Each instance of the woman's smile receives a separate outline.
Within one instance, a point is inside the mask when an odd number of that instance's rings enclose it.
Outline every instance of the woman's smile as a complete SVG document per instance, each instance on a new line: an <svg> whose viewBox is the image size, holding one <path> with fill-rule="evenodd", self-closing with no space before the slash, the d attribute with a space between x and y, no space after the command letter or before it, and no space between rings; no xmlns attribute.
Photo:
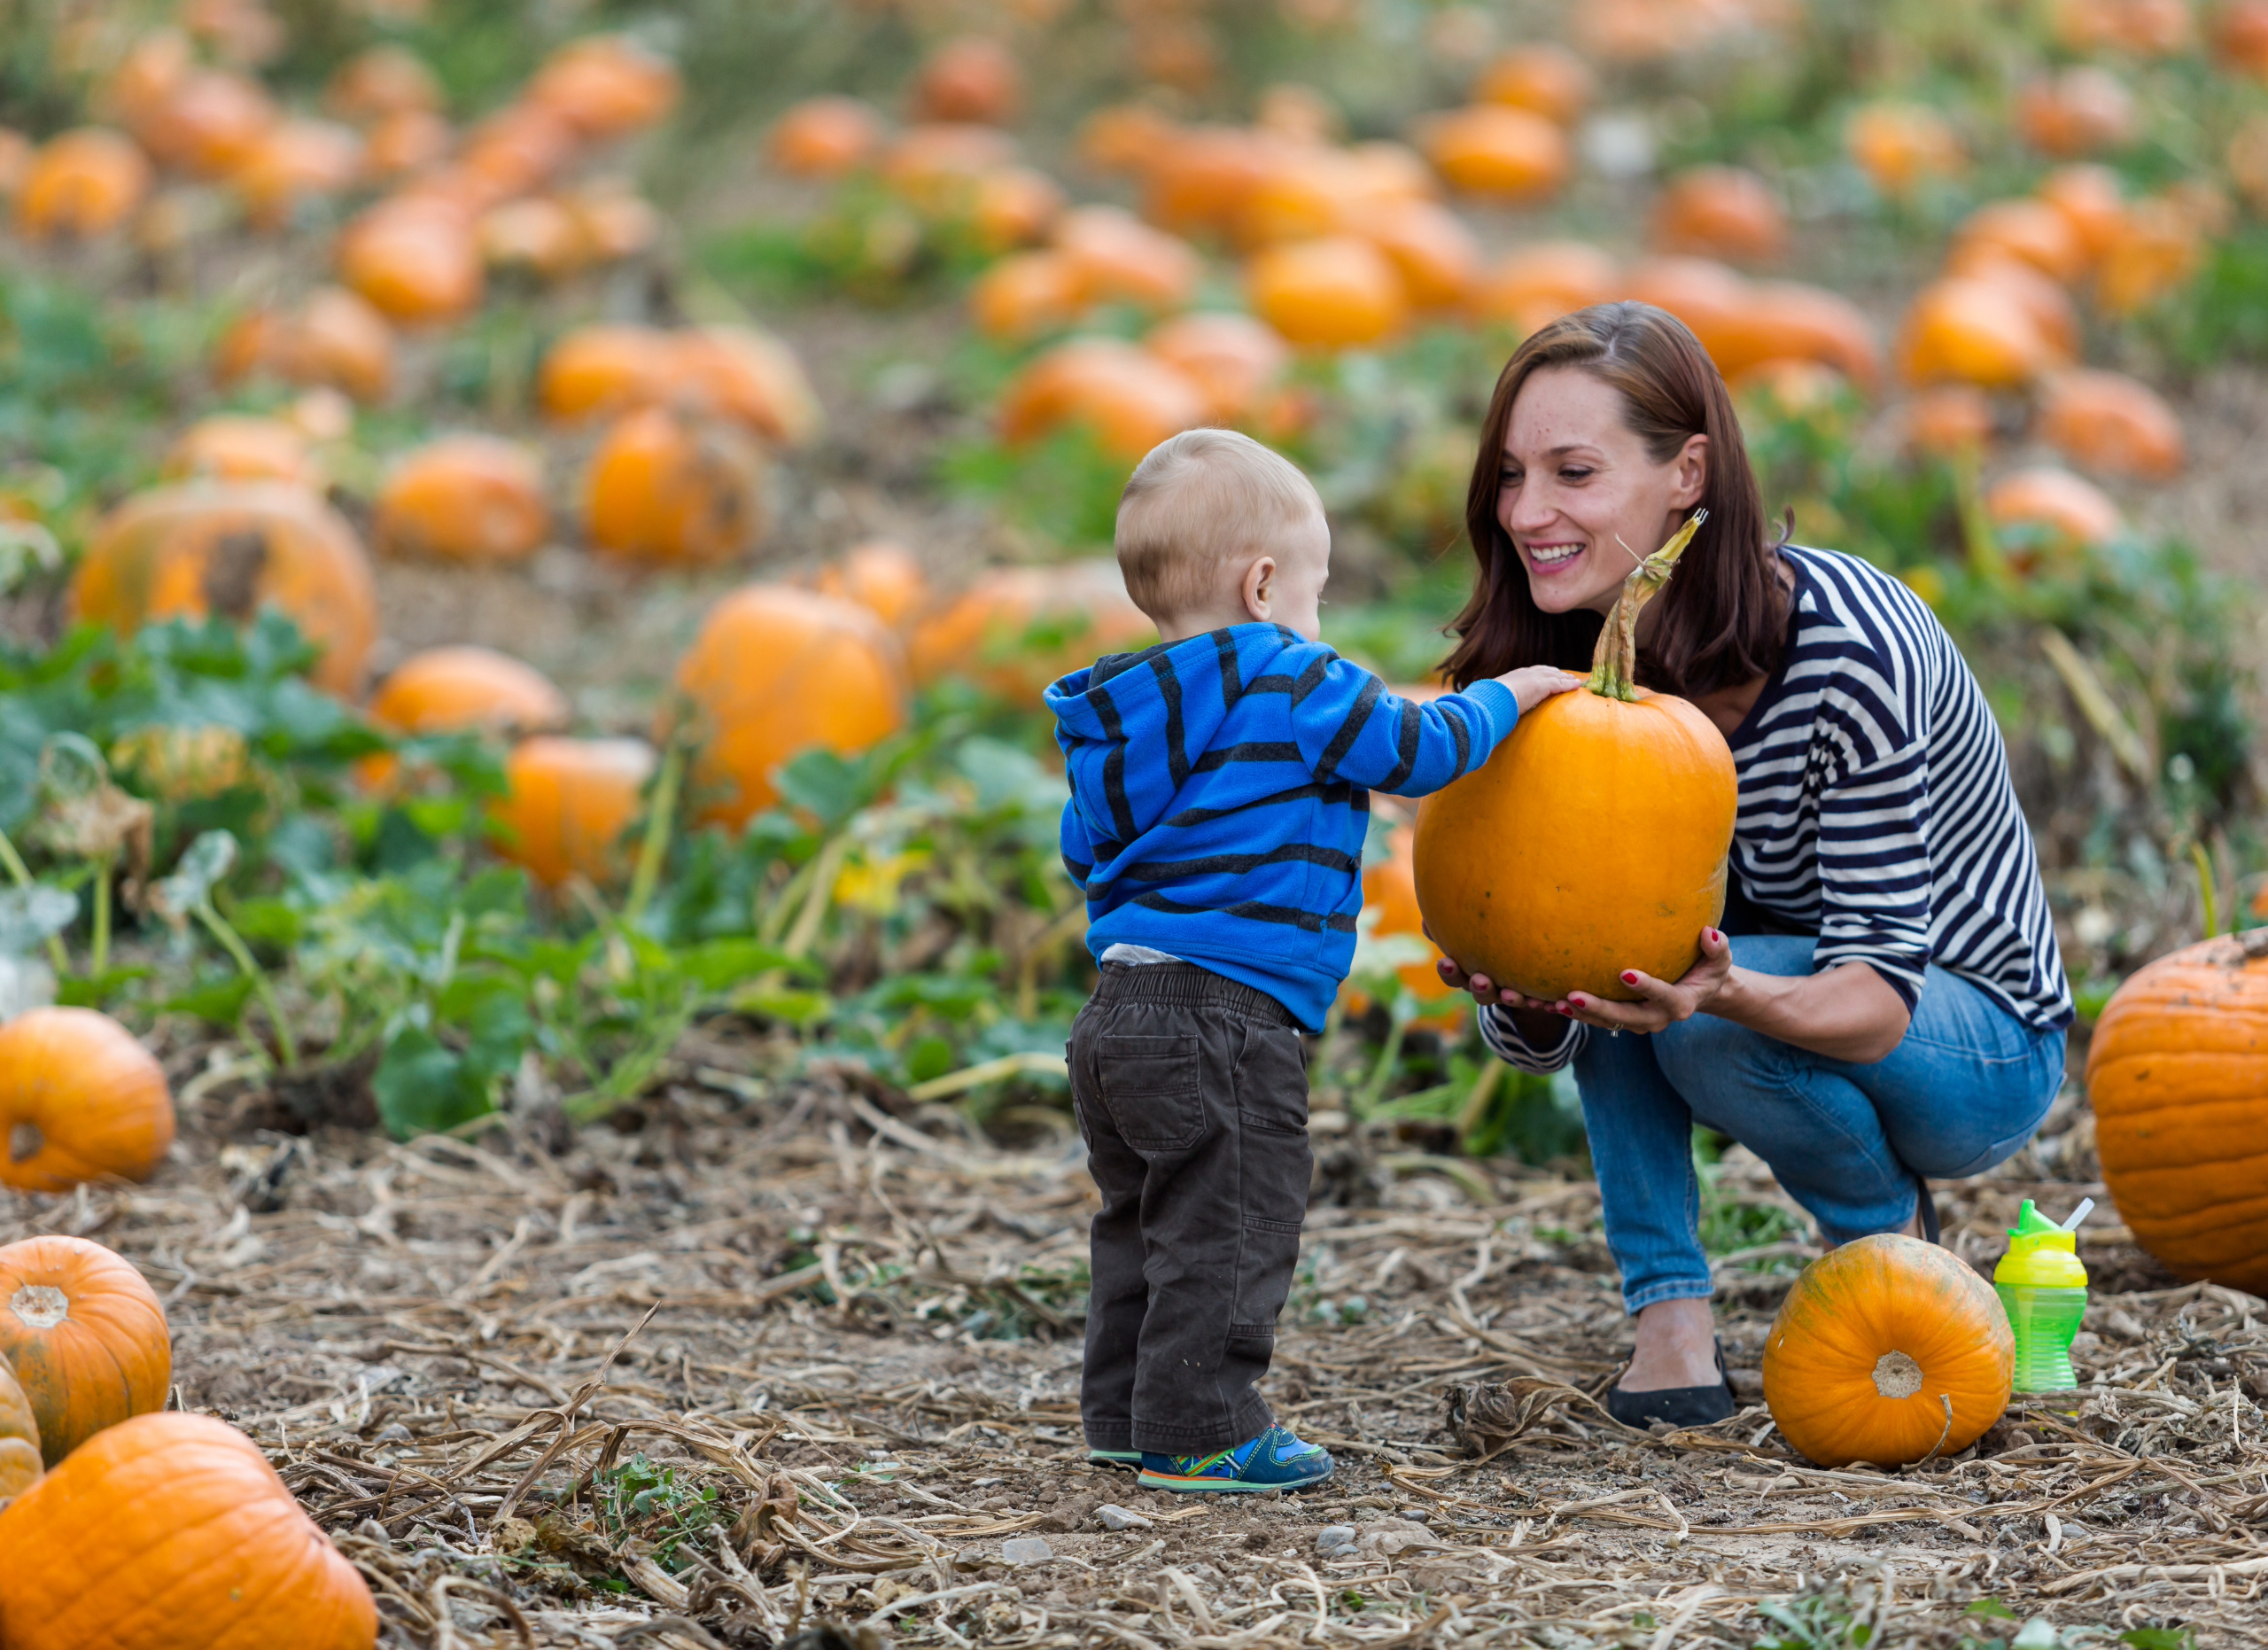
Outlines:
<svg viewBox="0 0 2268 1650"><path fill-rule="evenodd" d="M1530 542L1520 546L1534 574L1547 577L1557 576L1570 571L1588 547L1580 540L1545 542Z"/></svg>

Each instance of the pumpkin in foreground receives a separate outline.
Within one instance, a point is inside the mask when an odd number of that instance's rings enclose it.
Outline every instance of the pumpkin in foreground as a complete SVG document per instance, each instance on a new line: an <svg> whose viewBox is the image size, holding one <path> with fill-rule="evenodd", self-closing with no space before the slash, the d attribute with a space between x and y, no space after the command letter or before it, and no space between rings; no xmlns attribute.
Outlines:
<svg viewBox="0 0 2268 1650"><path fill-rule="evenodd" d="M0 1025L0 1184L36 1191L57 1191L103 1178L146 1180L175 1139L174 1107L167 1079L156 1059L117 1021L89 1008L42 1006Z"/></svg>
<svg viewBox="0 0 2268 1650"><path fill-rule="evenodd" d="M37 1420L44 1460L51 1469L88 1438L136 1414L158 1410L165 1401L172 1369L169 1330L162 1305L137 1269L111 1250L83 1238L44 1235L0 1248L0 1356L12 1366Z"/></svg>
<svg viewBox="0 0 2268 1650"><path fill-rule="evenodd" d="M0 1358L0 1508L31 1487L40 1478L43 1465L36 1416L6 1359Z"/></svg>
<svg viewBox="0 0 2268 1650"><path fill-rule="evenodd" d="M1619 974L1631 968L1668 982L1682 977L1697 958L1700 930L1721 918L1738 784L1729 750L1716 726L1686 700L1634 686L1635 615L1671 570L1698 525L1698 516L1633 574L1602 633L1588 687L1554 697L1526 714L1486 765L1423 800L1417 818L1414 866L1418 901L1435 942L1464 969L1537 998L1557 1000L1578 990L1610 1000L1636 998Z"/></svg>
<svg viewBox="0 0 2268 1650"><path fill-rule="evenodd" d="M2015 1343L2006 1316L1990 1284L1953 1252L1902 1234L1881 1234L1842 1245L1810 1265L1791 1288L1769 1332L1761 1365L1765 1398L1782 1433L1806 1459L1836 1468L1858 1460L1891 1467L1960 1451L1979 1437L2005 1412L2010 1391Z"/></svg>
<svg viewBox="0 0 2268 1650"><path fill-rule="evenodd" d="M12 1650L365 1650L377 1643L376 1612L368 1585L306 1514L257 1448L238 1431L211 1417L166 1412L141 1416L101 1434L0 1515L0 1641Z"/></svg>
<svg viewBox="0 0 2268 1650"><path fill-rule="evenodd" d="M2118 1211L2144 1249L2179 1274L2255 1293L2268 1289L2268 929L2192 946L2148 965L2123 984L2102 1013L2090 1045L2085 1076L2105 1180Z"/></svg>

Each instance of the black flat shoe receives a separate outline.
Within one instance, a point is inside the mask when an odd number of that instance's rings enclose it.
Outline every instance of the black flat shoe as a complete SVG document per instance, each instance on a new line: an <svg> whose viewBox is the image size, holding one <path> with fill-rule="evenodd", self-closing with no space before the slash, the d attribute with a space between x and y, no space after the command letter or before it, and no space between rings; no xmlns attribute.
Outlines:
<svg viewBox="0 0 2268 1650"><path fill-rule="evenodd" d="M1720 1381L1713 1385L1629 1392L1614 1387L1605 1394L1605 1405L1612 1418L1627 1426L1642 1430L1657 1420L1680 1428L1705 1426L1728 1418L1737 1408L1727 1379L1720 1343L1714 1350Z"/></svg>

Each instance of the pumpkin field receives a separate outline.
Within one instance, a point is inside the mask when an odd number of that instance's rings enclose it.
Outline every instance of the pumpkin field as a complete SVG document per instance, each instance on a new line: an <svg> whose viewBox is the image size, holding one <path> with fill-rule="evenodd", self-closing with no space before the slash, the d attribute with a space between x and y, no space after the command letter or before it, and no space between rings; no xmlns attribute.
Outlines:
<svg viewBox="0 0 2268 1650"><path fill-rule="evenodd" d="M1610 1650L2195 1650L2268 1644L2268 0L0 0L0 1650L1001 1646ZM1097 973L1057 837L1068 783L1041 691L1067 671L1155 639L1110 556L1114 511L1133 463L1182 429L1233 425L1314 478L1333 530L1325 641L1394 684L1430 694L1472 578L1466 497L1490 386L1519 339L1568 311L1628 298L1678 315L1725 373L1775 523L1896 574L1938 616L1985 689L2036 842L2078 1007L2066 1083L2035 1138L1984 1175L1936 1186L1945 1249L1879 1236L1832 1250L1755 1156L1705 1129L1694 1140L1732 1419L1634 1431L1603 1407L1631 1344L1573 1084L1497 1062L1422 936L1410 806L1375 798L1354 973L1308 1052L1316 1174L1268 1398L1339 1470L1305 1495L1175 1497L1088 1459L1077 1406L1094 1189L1063 1052ZM2008 1366L1931 1360L1930 1332L2008 1342L1991 1276L2027 1199L2058 1222L2091 1197L2074 1389L2010 1394ZM1839 1327L1864 1319L1908 1339L1859 1359ZM1587 853L1645 849L1608 818Z"/></svg>

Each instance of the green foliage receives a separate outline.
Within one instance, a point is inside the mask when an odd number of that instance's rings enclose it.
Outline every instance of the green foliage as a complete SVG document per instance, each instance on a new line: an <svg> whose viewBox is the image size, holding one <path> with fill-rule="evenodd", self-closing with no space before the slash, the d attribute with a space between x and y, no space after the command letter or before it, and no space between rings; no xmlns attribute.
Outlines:
<svg viewBox="0 0 2268 1650"><path fill-rule="evenodd" d="M948 449L939 462L939 478L950 493L983 502L1052 544L1091 550L1108 547L1114 540L1117 503L1131 469L1130 463L1105 451L1091 429L1074 426L1024 448L1012 448L988 439Z"/></svg>
<svg viewBox="0 0 2268 1650"><path fill-rule="evenodd" d="M2197 372L2230 362L2268 361L2268 227L2249 223L2210 247L2199 276L2184 292L2162 304L2147 320L2148 328L2172 362L2186 371Z"/></svg>
<svg viewBox="0 0 2268 1650"><path fill-rule="evenodd" d="M674 1575L694 1562L709 1533L732 1522L715 1489L679 1483L677 1467L657 1465L640 1452L621 1464L594 1475L592 1490L601 1529L617 1544L633 1539L651 1545L653 1561Z"/></svg>

